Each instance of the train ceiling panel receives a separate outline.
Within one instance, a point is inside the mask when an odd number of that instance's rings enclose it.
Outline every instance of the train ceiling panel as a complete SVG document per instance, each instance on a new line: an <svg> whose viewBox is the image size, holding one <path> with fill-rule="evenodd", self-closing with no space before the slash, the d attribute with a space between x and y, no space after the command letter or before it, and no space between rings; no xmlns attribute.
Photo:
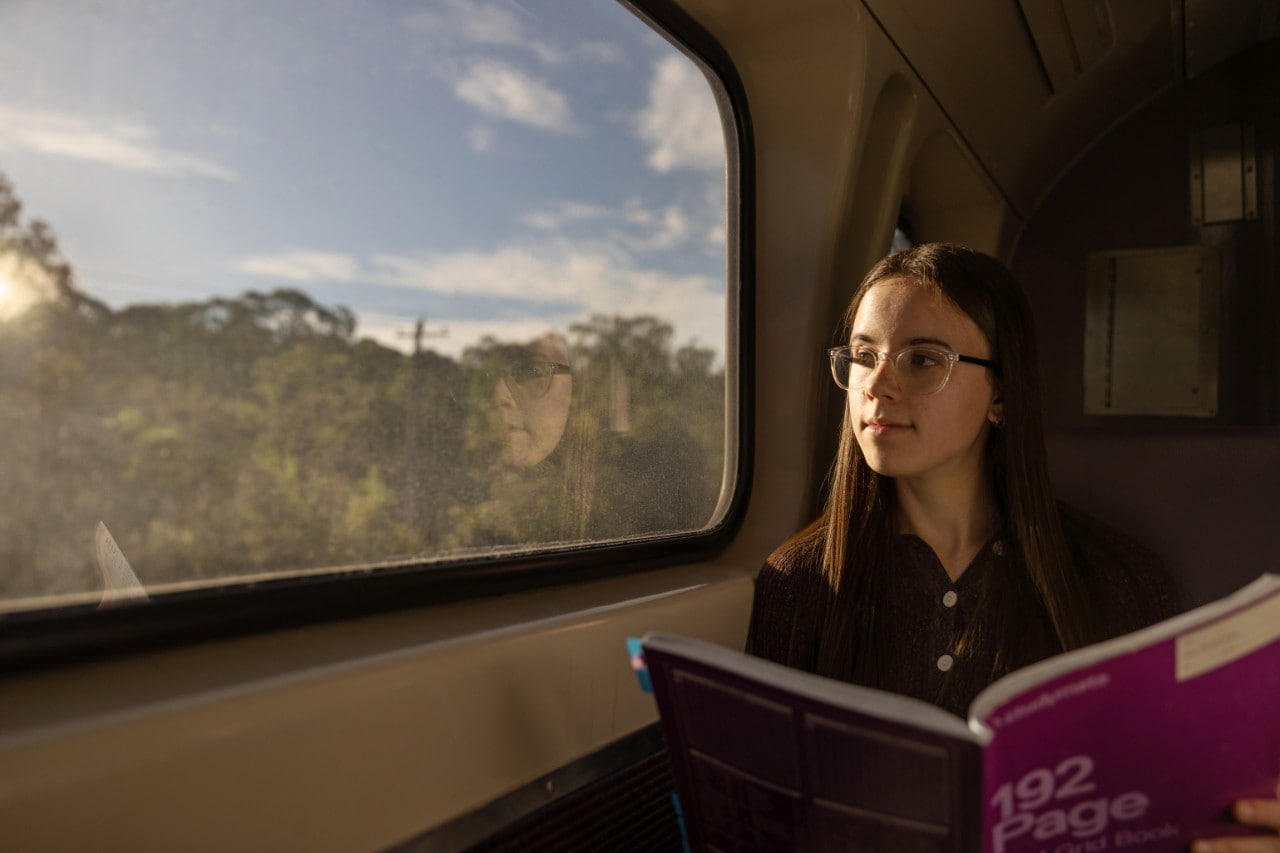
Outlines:
<svg viewBox="0 0 1280 853"><path fill-rule="evenodd" d="M1070 87L1081 74L1089 70L1113 47L1114 41L1109 8L1105 0L1019 0L1019 5L1040 57L1046 75L1054 92L1061 92Z"/></svg>
<svg viewBox="0 0 1280 853"><path fill-rule="evenodd" d="M1223 61L1254 45L1276 37L1280 30L1280 5L1273 0L1184 0L1185 52L1186 75L1188 79L1196 77Z"/></svg>
<svg viewBox="0 0 1280 853"><path fill-rule="evenodd" d="M938 0L864 0L866 6L909 62L1017 212L1027 217L1074 161L1128 114L1179 80L1181 38L1168 0L1029 0L955 3Z"/></svg>

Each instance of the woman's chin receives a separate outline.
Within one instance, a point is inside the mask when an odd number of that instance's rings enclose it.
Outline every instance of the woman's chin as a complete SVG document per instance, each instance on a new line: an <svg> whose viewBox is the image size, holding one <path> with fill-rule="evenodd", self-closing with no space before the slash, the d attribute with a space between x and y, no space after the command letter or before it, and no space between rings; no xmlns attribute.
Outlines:
<svg viewBox="0 0 1280 853"><path fill-rule="evenodd" d="M523 431L513 431L508 434L508 438L502 454L503 463L518 468L529 468L544 460L550 453L541 451L535 444L528 433Z"/></svg>

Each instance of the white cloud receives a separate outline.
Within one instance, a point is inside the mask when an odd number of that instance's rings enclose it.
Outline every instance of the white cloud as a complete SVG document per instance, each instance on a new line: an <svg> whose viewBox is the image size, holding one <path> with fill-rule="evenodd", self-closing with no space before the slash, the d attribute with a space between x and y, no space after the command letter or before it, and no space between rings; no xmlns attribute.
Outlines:
<svg viewBox="0 0 1280 853"><path fill-rule="evenodd" d="M507 4L479 2L475 0L441 0L434 10L423 10L408 15L404 21L406 27L424 37L437 48L453 48L457 46L493 46L514 47L528 50L540 60L547 63L562 62L566 58L564 52L547 42L529 36L523 22Z"/></svg>
<svg viewBox="0 0 1280 853"><path fill-rule="evenodd" d="M99 121L73 114L0 106L0 145L11 145L46 155L102 165L124 171L139 172L171 177L199 177L235 183L241 179L234 170L206 158L160 145L153 140L154 132L145 125L118 121Z"/></svg>
<svg viewBox="0 0 1280 853"><path fill-rule="evenodd" d="M724 284L704 275L677 275L642 265L618 247L551 240L533 245L507 245L493 251L439 252L417 255L375 255L365 261L337 252L299 250L247 257L235 264L239 272L295 282L342 280L427 292L451 302L495 299L493 318L464 321L429 315L427 347L454 357L488 335L506 341L528 341L551 329L567 334L569 325L595 314L632 316L649 313L675 326L677 347L691 341L724 352ZM417 317L360 310L357 290L345 302L357 307L357 333L404 352L413 345L408 335ZM502 300L539 305L528 314L513 316Z"/></svg>
<svg viewBox="0 0 1280 853"><path fill-rule="evenodd" d="M702 201L703 208L707 213L706 221L713 223L704 232L704 244L709 254L722 254L728 244L727 199L727 186L725 180L721 178L708 180L705 186Z"/></svg>
<svg viewBox="0 0 1280 853"><path fill-rule="evenodd" d="M434 9L417 11L405 17L405 25L414 30L446 40L464 40L469 43L514 45L521 41L524 31L521 22L509 8L492 3L473 2L473 0L441 0Z"/></svg>
<svg viewBox="0 0 1280 853"><path fill-rule="evenodd" d="M638 196L615 208L570 198L519 215L527 236L487 249L374 254L362 257L326 250L297 250L245 258L235 266L242 272L291 281L329 281L398 288L432 295L432 304L453 304L473 315L478 300L493 300L492 317L476 320L446 320L447 309L428 319L433 325L449 327L448 337L430 340L428 347L455 356L487 334L505 340L527 340L552 327L564 332L570 324L594 314L631 316L650 313L674 325L677 346L692 340L723 353L725 314L724 281L714 274L679 274L660 269L647 261L647 252L657 252L658 263L663 263L672 250L693 243L701 246L707 257L724 259L724 184L708 176L684 201L653 208ZM368 314L360 310L358 290L342 300L359 312L360 334L405 351L411 345L401 334L412 326L415 317Z"/></svg>
<svg viewBox="0 0 1280 853"><path fill-rule="evenodd" d="M559 231L572 224L597 221L614 217L614 212L607 208L582 202L568 201L559 204L549 209L537 210L524 215L519 219L523 224L541 231Z"/></svg>
<svg viewBox="0 0 1280 853"><path fill-rule="evenodd" d="M568 58L564 52L548 43L539 41L534 41L526 45L534 54L537 58L546 63L560 63L566 61Z"/></svg>
<svg viewBox="0 0 1280 853"><path fill-rule="evenodd" d="M696 338L700 345L723 351L725 312L723 283L702 275L680 275L640 265L628 253L610 245L551 240L534 245L509 245L490 252L434 253L414 256L382 255L374 257L369 279L382 284L418 289L442 295L562 303L559 315L540 314L540 320L516 319L515 325L530 322L544 330L549 323L564 328L570 322L593 314L620 315L653 314L674 325L679 344ZM510 332L511 322L497 318L481 325L507 330L499 337L520 339Z"/></svg>
<svg viewBox="0 0 1280 853"><path fill-rule="evenodd" d="M529 75L517 68L495 61L482 61L474 63L454 85L454 93L460 99L472 105L491 118L510 120L540 129L563 133L573 132L575 128L567 97L546 83Z"/></svg>
<svg viewBox="0 0 1280 853"><path fill-rule="evenodd" d="M722 249L726 248L728 243L727 236L727 226L722 223L707 229L704 238L709 247Z"/></svg>
<svg viewBox="0 0 1280 853"><path fill-rule="evenodd" d="M494 129L486 125L475 125L467 130L467 139L471 149L477 153L484 153L492 149L496 141L497 134Z"/></svg>
<svg viewBox="0 0 1280 853"><path fill-rule="evenodd" d="M353 281L361 275L360 262L355 258L344 253L301 250L247 257L236 262L233 266L237 271L258 277L295 282L336 281Z"/></svg>
<svg viewBox="0 0 1280 853"><path fill-rule="evenodd" d="M576 55L584 59L605 64L612 64L621 62L624 57L623 51L615 43L598 41L588 41L580 44L576 50Z"/></svg>
<svg viewBox="0 0 1280 853"><path fill-rule="evenodd" d="M684 57L668 56L655 65L647 106L636 115L634 127L641 140L650 146L647 162L655 171L664 173L683 168L706 170L723 170L725 161L725 139L714 97L703 74Z"/></svg>
<svg viewBox="0 0 1280 853"><path fill-rule="evenodd" d="M470 251L416 255L376 255L373 259L373 280L380 284L424 290L435 293L504 299L577 302L582 298L583 282L589 282L586 289L599 288L611 275L607 251L570 251L563 247L552 249L542 246L509 245L490 252Z"/></svg>
<svg viewBox="0 0 1280 853"><path fill-rule="evenodd" d="M427 328L428 333L423 342L423 348L458 359L467 348L479 345L488 336L501 341L524 342L531 341L550 331L567 332L568 320L532 318L520 320L495 320L437 321L428 317ZM361 315L358 336L371 338L387 346L406 352L412 349L411 329L413 324L412 320L384 315Z"/></svg>
<svg viewBox="0 0 1280 853"><path fill-rule="evenodd" d="M693 230L692 224L683 208L677 204L669 205L659 212L633 203L626 214L626 220L630 228L621 237L631 249L642 251L649 251L670 249L685 242L690 236Z"/></svg>
<svg viewBox="0 0 1280 853"><path fill-rule="evenodd" d="M603 234L616 245L638 253L670 250L694 240L701 240L711 254L722 253L725 243L724 186L713 186L699 198L693 199L693 210L681 203L671 203L660 209L651 208L640 198L631 198L619 209L568 200L552 207L535 210L520 217L520 223L539 231L569 235L589 234L594 237Z"/></svg>
<svg viewBox="0 0 1280 853"><path fill-rule="evenodd" d="M245 259L235 265L243 273L293 281L341 280L416 290L445 297L446 301L495 299L493 318L461 321L429 316L429 326L449 329L446 337L428 339L427 347L455 356L488 334L503 340L528 340L552 328L565 333L570 324L594 314L630 316L652 314L675 326L677 346L695 339L699 345L723 352L725 309L723 283L701 274L680 275L645 266L617 246L550 239L538 243L506 245L489 252L474 251L427 253L412 255L379 254L363 261L345 254L320 251L294 251ZM403 334L417 318L362 312L355 298L344 300L358 312L360 334L404 351L410 344ZM542 304L524 314L511 314L502 301Z"/></svg>

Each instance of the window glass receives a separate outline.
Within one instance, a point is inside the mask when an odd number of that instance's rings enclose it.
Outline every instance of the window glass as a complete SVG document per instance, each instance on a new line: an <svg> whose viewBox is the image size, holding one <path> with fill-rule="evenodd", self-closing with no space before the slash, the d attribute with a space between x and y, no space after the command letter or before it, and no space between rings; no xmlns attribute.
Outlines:
<svg viewBox="0 0 1280 853"><path fill-rule="evenodd" d="M6 609L150 598L178 588L357 566L396 566L701 530L717 523L726 474L726 141L713 92L702 70L619 4L454 0L85 0L20 0L0 5L0 592Z"/></svg>

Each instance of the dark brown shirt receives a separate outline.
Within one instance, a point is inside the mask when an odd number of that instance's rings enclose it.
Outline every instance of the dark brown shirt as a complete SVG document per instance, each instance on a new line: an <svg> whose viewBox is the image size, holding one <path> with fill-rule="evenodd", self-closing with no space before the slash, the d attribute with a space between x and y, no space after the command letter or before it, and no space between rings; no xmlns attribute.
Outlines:
<svg viewBox="0 0 1280 853"><path fill-rule="evenodd" d="M993 668L992 654L959 655L955 647L969 620L976 618L978 593L985 577L1015 557L1009 543L1000 534L989 541L954 583L930 547L916 536L900 535L893 541L893 572L879 604L883 619L885 666L889 689L964 714L970 702L990 681ZM1157 557L1130 539L1074 511L1063 510L1063 528L1077 568L1085 582L1105 637L1117 636L1172 616L1180 610L1178 592ZM821 572L822 543L820 529L776 550L758 575L746 651L752 654L811 672L816 670L822 620L833 597ZM1042 610L1028 618L1017 648L1005 650L1015 668L1028 665L1062 651L1047 614Z"/></svg>

